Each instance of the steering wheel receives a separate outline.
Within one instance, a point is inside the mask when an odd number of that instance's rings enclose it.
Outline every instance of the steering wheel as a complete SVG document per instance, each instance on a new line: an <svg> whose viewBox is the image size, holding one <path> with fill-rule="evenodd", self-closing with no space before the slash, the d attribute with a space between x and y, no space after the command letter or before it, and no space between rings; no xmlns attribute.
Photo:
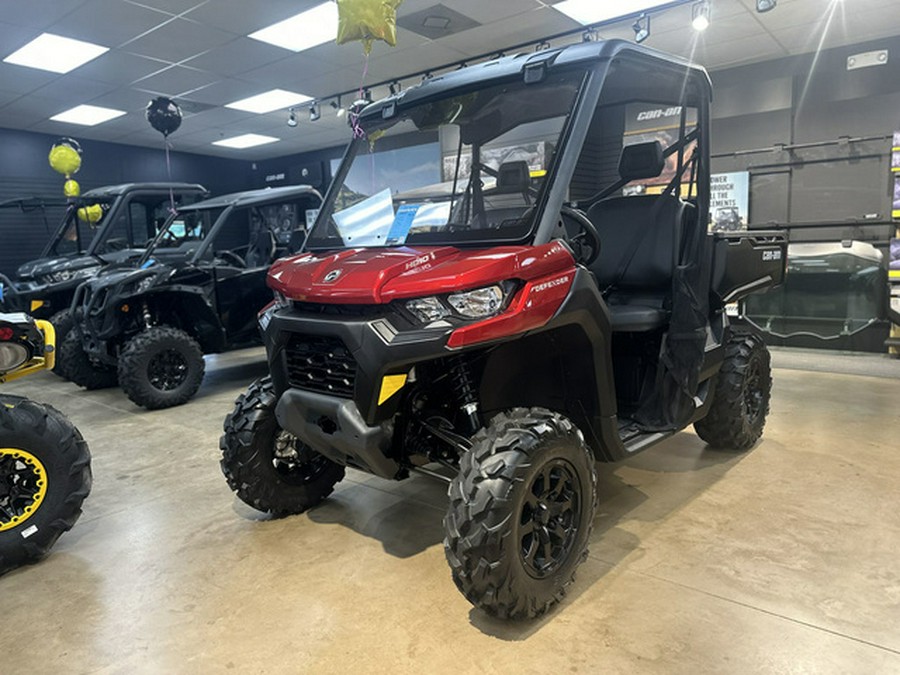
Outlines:
<svg viewBox="0 0 900 675"><path fill-rule="evenodd" d="M226 262L230 262L240 268L246 268L246 262L241 256L229 250L222 250L215 253L215 256Z"/></svg>
<svg viewBox="0 0 900 675"><path fill-rule="evenodd" d="M577 261L587 266L593 263L600 254L601 246L601 238L595 226L582 211L567 206L563 206L560 213L563 218L570 218L580 227L581 232L569 238L568 242L572 247ZM587 247L587 253L584 252Z"/></svg>

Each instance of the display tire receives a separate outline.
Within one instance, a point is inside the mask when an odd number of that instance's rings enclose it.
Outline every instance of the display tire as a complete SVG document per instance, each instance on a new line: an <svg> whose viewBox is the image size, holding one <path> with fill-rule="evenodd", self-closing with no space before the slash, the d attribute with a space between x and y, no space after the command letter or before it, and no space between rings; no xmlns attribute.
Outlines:
<svg viewBox="0 0 900 675"><path fill-rule="evenodd" d="M183 330L168 326L153 326L134 336L121 351L118 366L118 380L121 387L131 401L137 405L151 410L167 408L184 404L196 394L203 380L205 368L202 350L196 340Z"/></svg>
<svg viewBox="0 0 900 675"><path fill-rule="evenodd" d="M116 370L105 365L94 363L84 350L80 336L77 330L71 330L59 345L57 352L57 360L63 364L64 377L75 384L88 390L97 390L117 386L118 380Z"/></svg>
<svg viewBox="0 0 900 675"><path fill-rule="evenodd" d="M69 379L65 371L65 363L59 357L59 346L74 327L74 319L70 310L66 309L57 312L50 317L49 321L54 327L57 349L57 357L52 372L56 375L64 379Z"/></svg>
<svg viewBox="0 0 900 675"><path fill-rule="evenodd" d="M731 331L725 346L725 357L716 381L710 410L704 418L694 423L694 429L700 438L715 449L742 451L750 449L761 437L769 410L772 384L770 354L761 336L749 331Z"/></svg>
<svg viewBox="0 0 900 675"><path fill-rule="evenodd" d="M236 401L234 410L224 420L224 434L219 442L222 453L221 467L229 486L243 502L256 509L279 517L301 513L323 501L344 477L345 468L316 452L280 428L275 415L277 399L271 379L266 377L255 382ZM283 448L296 456L297 461L278 459L279 442L294 444Z"/></svg>
<svg viewBox="0 0 900 675"><path fill-rule="evenodd" d="M474 436L472 447L461 457L459 473L449 487L450 502L444 521L444 547L454 582L471 604L500 619L530 619L540 616L562 599L574 580L576 569L586 558L598 496L593 458L576 426L562 415L540 408L517 408L493 417L489 425ZM557 480L545 499L541 495L553 484L554 471ZM544 563L540 563L535 547L541 550ZM547 513L547 524L540 520Z"/></svg>
<svg viewBox="0 0 900 675"><path fill-rule="evenodd" d="M92 479L90 450L77 428L58 410L20 397L0 395L0 503L8 510L0 510L0 574L27 563L35 562L45 556L63 533L71 529L82 513L81 506L91 489ZM46 480L46 491L35 509L17 524L9 514L9 489L14 471L21 478L26 463L17 458L19 453L27 453L28 461L38 461Z"/></svg>

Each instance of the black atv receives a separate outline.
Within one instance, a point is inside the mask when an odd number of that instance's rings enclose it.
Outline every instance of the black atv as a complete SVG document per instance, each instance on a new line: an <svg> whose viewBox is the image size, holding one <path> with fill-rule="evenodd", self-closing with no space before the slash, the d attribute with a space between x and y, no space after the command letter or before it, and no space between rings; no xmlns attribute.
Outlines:
<svg viewBox="0 0 900 675"><path fill-rule="evenodd" d="M261 315L271 375L249 387L225 422L222 467L229 484L248 505L278 515L298 513L322 501L350 466L392 480L422 472L450 483L444 545L454 581L467 599L494 615L510 618L539 616L562 597L586 555L598 499L594 461L613 462L645 449L691 426L713 447L745 451L760 439L768 410L771 382L769 353L759 336L730 326L724 305L783 281L786 241L780 233L708 234L710 81L702 67L626 42L613 39L512 57L448 73L367 107L358 120L368 136L350 144L302 254L275 264L268 275L278 302ZM424 143L440 133L447 191L423 190L421 200L411 199L407 175L403 200L394 199L368 153L373 139L397 130L420 134ZM644 137L639 122L650 118L669 125L670 145Z"/></svg>
<svg viewBox="0 0 900 675"><path fill-rule="evenodd" d="M37 318L51 320L56 328L57 339L61 344L72 325L68 312L76 287L85 279L96 275L103 266L137 260L168 217L173 202L177 206L190 204L209 195L202 185L182 183L131 183L98 188L85 192L80 198L69 200L64 217L40 257L20 266L14 279L0 279L3 289L0 309L7 311L24 311ZM66 374L57 369L58 374Z"/></svg>
<svg viewBox="0 0 900 675"><path fill-rule="evenodd" d="M61 534L69 530L80 517L82 503L90 493L92 481L89 448L77 428L57 409L22 397L3 394L0 398L0 574L26 563L35 562L47 554ZM0 383L10 381L53 366L55 339L52 323L32 319L23 313L0 313Z"/></svg>
<svg viewBox="0 0 900 675"><path fill-rule="evenodd" d="M133 402L151 410L183 404L197 392L204 374L204 355L259 343L257 314L273 297L264 280L271 261L298 249L305 237L307 213L318 210L322 197L309 186L293 186L231 194L186 206L170 217L134 269L111 269L78 287L72 306L74 328L61 344L59 358L64 362L68 378L89 390L119 384Z"/></svg>

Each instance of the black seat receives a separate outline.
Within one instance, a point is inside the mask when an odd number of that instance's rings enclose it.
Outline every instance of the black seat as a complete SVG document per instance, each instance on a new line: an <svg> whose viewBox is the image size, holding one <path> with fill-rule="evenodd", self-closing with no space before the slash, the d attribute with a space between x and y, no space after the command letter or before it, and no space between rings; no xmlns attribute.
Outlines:
<svg viewBox="0 0 900 675"><path fill-rule="evenodd" d="M678 263L686 204L670 194L610 198L595 203L586 214L599 232L602 244L601 253L591 267L601 289L605 294L611 315L612 329L617 332L635 332L651 330L662 327L668 323L670 313L668 309L674 271Z"/></svg>

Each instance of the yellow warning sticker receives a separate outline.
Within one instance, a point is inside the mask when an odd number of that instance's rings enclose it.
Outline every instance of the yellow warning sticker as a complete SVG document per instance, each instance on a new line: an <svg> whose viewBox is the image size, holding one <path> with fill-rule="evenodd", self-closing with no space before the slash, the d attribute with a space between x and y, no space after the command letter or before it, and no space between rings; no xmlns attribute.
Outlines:
<svg viewBox="0 0 900 675"><path fill-rule="evenodd" d="M378 403L379 406L392 397L397 392L405 386L407 379L406 373L401 375L388 375L383 378Z"/></svg>

